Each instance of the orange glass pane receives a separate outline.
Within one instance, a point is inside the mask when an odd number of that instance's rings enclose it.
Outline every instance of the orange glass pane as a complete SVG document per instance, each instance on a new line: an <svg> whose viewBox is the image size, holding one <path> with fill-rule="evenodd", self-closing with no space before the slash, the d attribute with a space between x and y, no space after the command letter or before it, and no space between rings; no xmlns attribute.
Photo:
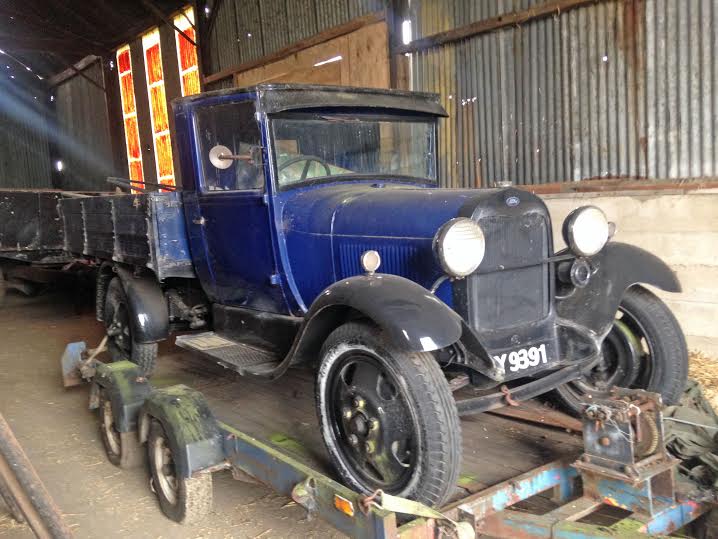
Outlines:
<svg viewBox="0 0 718 539"><path fill-rule="evenodd" d="M118 69L120 74L130 71L131 67L130 58L130 53L129 49L127 49L118 54Z"/></svg>
<svg viewBox="0 0 718 539"><path fill-rule="evenodd" d="M185 96L196 94L200 92L199 73L197 70L193 70L192 72L186 73L182 76L183 94Z"/></svg>
<svg viewBox="0 0 718 539"><path fill-rule="evenodd" d="M177 33L177 39L180 62L180 69L183 71L195 66L197 66L197 62L196 47L181 34ZM194 28L189 27L183 32L194 41L196 41Z"/></svg>
<svg viewBox="0 0 718 539"><path fill-rule="evenodd" d="M120 82L122 97L123 113L128 114L135 112L136 108L134 96L133 77L131 72L130 72L120 76Z"/></svg>
<svg viewBox="0 0 718 539"><path fill-rule="evenodd" d="M159 176L161 177L173 175L172 153L170 136L168 133L158 137L157 137L155 142Z"/></svg>
<svg viewBox="0 0 718 539"><path fill-rule="evenodd" d="M175 184L175 182L173 178L171 179L164 179L159 182L163 185L174 186Z"/></svg>
<svg viewBox="0 0 718 539"><path fill-rule="evenodd" d="M124 123L128 152L128 159L140 158L140 151L139 134L137 120L138 117L134 116L129 118L125 119Z"/></svg>
<svg viewBox="0 0 718 539"><path fill-rule="evenodd" d="M151 102L151 110L153 115L154 125L154 133L158 133L167 130L169 126L164 84L150 88Z"/></svg>
<svg viewBox="0 0 718 539"><path fill-rule="evenodd" d="M129 165L130 179L137 181L143 181L143 172L141 159L136 161L130 161Z"/></svg>
<svg viewBox="0 0 718 539"><path fill-rule="evenodd" d="M162 80L163 78L159 44L155 44L145 51L146 57L146 64L148 83L151 84Z"/></svg>

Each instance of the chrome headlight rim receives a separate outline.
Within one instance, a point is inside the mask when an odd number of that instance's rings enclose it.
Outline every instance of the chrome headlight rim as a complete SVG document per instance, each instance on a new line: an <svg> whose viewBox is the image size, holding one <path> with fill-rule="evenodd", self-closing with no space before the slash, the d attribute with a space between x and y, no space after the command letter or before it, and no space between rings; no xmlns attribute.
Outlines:
<svg viewBox="0 0 718 539"><path fill-rule="evenodd" d="M611 236L611 223L609 222L605 213L601 208L593 205L584 205L573 210L566 218L563 224L562 230L564 241L571 251L575 254L582 257L589 257L594 256L600 252L608 242ZM589 213L597 214L602 218L597 224L602 228L591 230L581 230L581 220L584 220ZM590 234L596 234L598 241L594 241L594 245L590 247L586 245L586 238L581 236L587 233Z"/></svg>
<svg viewBox="0 0 718 539"><path fill-rule="evenodd" d="M433 242L435 254L444 272L452 278L461 279L473 274L477 270L484 258L485 252L485 238L484 233L478 223L471 219L466 217L458 217L450 220L445 223L440 227L435 236ZM471 265L465 268L459 269L452 267L451 261L447 257L446 244L447 238L452 231L455 231L457 226L470 226L476 234L475 239L480 240L480 246L475 253L476 255L475 259Z"/></svg>

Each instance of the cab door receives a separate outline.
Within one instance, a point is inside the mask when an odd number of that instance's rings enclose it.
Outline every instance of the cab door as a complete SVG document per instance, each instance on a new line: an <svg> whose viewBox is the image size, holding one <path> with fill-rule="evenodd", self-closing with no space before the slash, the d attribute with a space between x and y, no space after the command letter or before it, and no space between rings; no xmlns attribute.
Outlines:
<svg viewBox="0 0 718 539"><path fill-rule="evenodd" d="M254 115L254 102L247 101L200 107L194 113L194 125L200 164L197 191L191 194L185 193L186 216L194 262L206 292L215 302L231 306L246 307L270 312L285 313L282 289L275 285L276 264L272 244L272 233L269 207L265 196L266 182L261 160L250 157L261 155L261 138L259 126ZM218 159L217 154L239 156L243 159ZM214 150L214 158L209 152L222 145L223 151Z"/></svg>

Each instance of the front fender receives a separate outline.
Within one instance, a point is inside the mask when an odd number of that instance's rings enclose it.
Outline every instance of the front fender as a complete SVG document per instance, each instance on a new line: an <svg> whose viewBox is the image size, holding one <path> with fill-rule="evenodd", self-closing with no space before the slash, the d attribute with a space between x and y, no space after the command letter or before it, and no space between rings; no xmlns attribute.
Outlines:
<svg viewBox="0 0 718 539"><path fill-rule="evenodd" d="M649 284L668 292L681 292L680 282L667 264L654 255L633 245L611 242L601 252L590 259L594 272L586 288L575 288L570 295L557 300L556 307L559 317L582 326L602 337L610 330L625 290L631 286L638 284Z"/></svg>
<svg viewBox="0 0 718 539"><path fill-rule="evenodd" d="M312 320L320 318L325 310L338 306L347 307L359 312L387 331L394 344L408 351L434 351L450 345L458 341L462 333L462 318L433 294L421 286L403 277L385 274L374 274L351 277L333 284L323 291L313 303L306 317L308 326L312 324Z"/></svg>

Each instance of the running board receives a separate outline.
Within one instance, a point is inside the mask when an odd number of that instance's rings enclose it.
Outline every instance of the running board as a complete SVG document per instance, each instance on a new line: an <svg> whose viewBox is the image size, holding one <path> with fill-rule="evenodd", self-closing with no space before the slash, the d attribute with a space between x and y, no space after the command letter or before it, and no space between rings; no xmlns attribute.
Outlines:
<svg viewBox="0 0 718 539"><path fill-rule="evenodd" d="M218 335L214 332L205 332L197 334L191 334L178 336L175 341L176 345L182 348L193 351L210 358L224 366L232 369L241 374L263 374L276 366L279 358L270 352L249 346Z"/></svg>

